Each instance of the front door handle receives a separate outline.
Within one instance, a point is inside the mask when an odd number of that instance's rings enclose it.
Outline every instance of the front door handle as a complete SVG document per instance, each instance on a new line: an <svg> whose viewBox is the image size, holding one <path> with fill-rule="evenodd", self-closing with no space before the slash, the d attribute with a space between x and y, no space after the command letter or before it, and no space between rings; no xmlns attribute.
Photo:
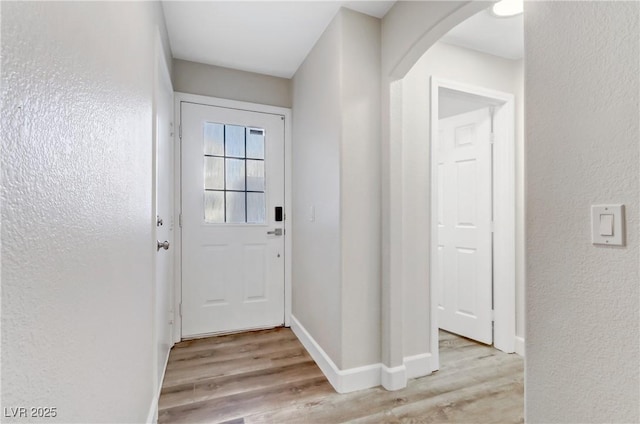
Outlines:
<svg viewBox="0 0 640 424"><path fill-rule="evenodd" d="M283 234L283 229L281 228L277 228L272 231L268 231L267 234L270 235L282 236Z"/></svg>

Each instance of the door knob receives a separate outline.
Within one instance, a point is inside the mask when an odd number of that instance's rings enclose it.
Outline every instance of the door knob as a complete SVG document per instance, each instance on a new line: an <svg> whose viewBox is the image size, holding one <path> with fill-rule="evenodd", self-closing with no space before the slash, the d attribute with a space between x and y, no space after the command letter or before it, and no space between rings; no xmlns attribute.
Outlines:
<svg viewBox="0 0 640 424"><path fill-rule="evenodd" d="M157 242L157 248L158 252L162 247L164 250L168 250L170 246L170 243L167 241L162 242L158 241Z"/></svg>
<svg viewBox="0 0 640 424"><path fill-rule="evenodd" d="M277 228L272 231L268 231L267 234L270 235L282 236L283 234L283 229L281 228Z"/></svg>

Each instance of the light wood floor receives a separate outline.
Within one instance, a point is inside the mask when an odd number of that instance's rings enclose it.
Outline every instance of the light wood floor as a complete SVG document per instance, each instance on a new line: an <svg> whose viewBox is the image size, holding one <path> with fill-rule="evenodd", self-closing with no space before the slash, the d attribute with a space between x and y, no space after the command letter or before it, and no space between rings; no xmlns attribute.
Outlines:
<svg viewBox="0 0 640 424"><path fill-rule="evenodd" d="M292 332L286 328L275 329L181 342L172 349L159 403L159 423L337 423L341 422L362 423L523 423L523 359L517 356L505 354L490 347L444 332L440 331L440 370L431 375L409 381L408 388L392 392L377 388L341 395L336 393Z"/></svg>

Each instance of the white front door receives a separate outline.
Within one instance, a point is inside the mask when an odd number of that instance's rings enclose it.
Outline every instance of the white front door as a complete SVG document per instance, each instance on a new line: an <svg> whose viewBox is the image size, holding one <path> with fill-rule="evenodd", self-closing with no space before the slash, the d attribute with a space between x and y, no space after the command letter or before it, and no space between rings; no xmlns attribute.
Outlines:
<svg viewBox="0 0 640 424"><path fill-rule="evenodd" d="M182 238L182 336L186 337L282 325L284 321L284 117L280 115L224 108L181 101L182 142L181 146Z"/></svg>
<svg viewBox="0 0 640 424"><path fill-rule="evenodd" d="M437 242L436 279L439 328L488 344L493 343L492 326L492 235L491 231L492 209L492 159L490 139L491 131L491 118L489 107L439 120L436 156L437 164Z"/></svg>

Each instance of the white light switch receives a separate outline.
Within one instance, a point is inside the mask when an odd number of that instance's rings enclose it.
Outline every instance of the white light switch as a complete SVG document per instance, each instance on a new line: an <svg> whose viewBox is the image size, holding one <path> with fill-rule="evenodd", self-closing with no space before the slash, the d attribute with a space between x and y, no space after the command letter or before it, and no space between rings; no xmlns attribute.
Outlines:
<svg viewBox="0 0 640 424"><path fill-rule="evenodd" d="M624 205L620 204L613 204L611 205L592 205L591 209L592 229L592 243L595 244L621 246L625 244L625 228Z"/></svg>
<svg viewBox="0 0 640 424"><path fill-rule="evenodd" d="M600 229L599 234L602 236L613 236L613 224L614 220L612 214L601 214L600 217Z"/></svg>

